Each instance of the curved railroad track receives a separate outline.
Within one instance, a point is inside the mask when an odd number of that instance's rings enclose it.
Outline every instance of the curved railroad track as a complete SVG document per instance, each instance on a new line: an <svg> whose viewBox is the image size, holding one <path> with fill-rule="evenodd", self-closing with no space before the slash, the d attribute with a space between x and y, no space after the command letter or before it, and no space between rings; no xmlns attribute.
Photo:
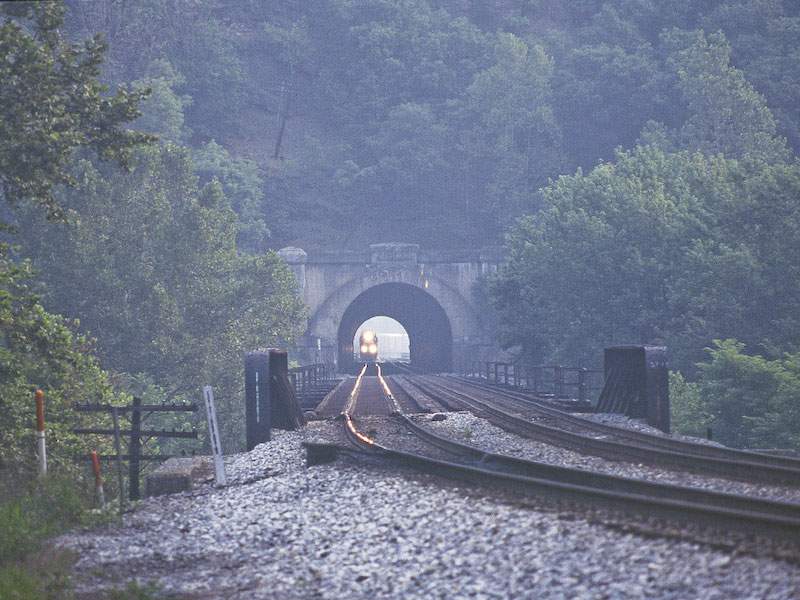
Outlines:
<svg viewBox="0 0 800 600"><path fill-rule="evenodd" d="M454 378L424 376L404 380L422 393L465 410L486 416L497 425L524 436L540 439L561 447L610 459L654 465L722 476L734 479L800 486L800 461L791 458L761 454L681 441L629 430L598 423L537 403L511 398L500 390L469 386Z"/></svg>
<svg viewBox="0 0 800 600"><path fill-rule="evenodd" d="M510 399L516 402L522 407L532 408L543 415L548 416L552 421L566 428L572 427L599 435L610 435L616 438L648 447L704 456L743 461L766 466L779 466L800 470L800 458L762 453L689 441L638 431L620 428L590 420L578 415L560 410L549 405L543 398L463 377L447 377L448 385L453 380L474 389L480 389L491 393L493 397Z"/></svg>
<svg viewBox="0 0 800 600"><path fill-rule="evenodd" d="M746 533L800 545L800 505L734 494L627 478L567 467L561 467L489 452L439 436L422 427L401 411L390 386L380 374L377 379L387 410L421 440L450 456L447 460L387 447L359 431L352 417L364 384L364 369L356 381L342 414L346 436L350 444L359 451L419 470L509 491L516 495L527 493L543 498L605 508L614 511L711 527L716 530ZM326 444L305 444L309 451L321 452L325 449L346 450Z"/></svg>

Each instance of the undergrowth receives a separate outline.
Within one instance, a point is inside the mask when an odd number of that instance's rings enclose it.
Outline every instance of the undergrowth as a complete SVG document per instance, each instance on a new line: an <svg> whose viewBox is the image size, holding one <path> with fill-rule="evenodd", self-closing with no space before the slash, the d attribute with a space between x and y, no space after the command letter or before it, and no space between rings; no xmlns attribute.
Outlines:
<svg viewBox="0 0 800 600"><path fill-rule="evenodd" d="M98 524L116 517L113 510L89 510L92 505L91 495L74 474L66 475L50 474L41 478L0 470L0 600L71 600L75 598L70 578L71 572L78 558L74 552L58 547L51 543L50 539L78 526ZM107 597L116 600L148 600L156 598L157 585L151 582L140 587L135 581L122 588L116 588L107 593Z"/></svg>
<svg viewBox="0 0 800 600"><path fill-rule="evenodd" d="M67 551L54 548L47 542L50 538L66 531L79 523L84 509L88 506L88 499L74 479L53 475L41 478L36 478L3 471L0 486L0 599L11 599L72 598L69 582L69 574L75 558Z"/></svg>

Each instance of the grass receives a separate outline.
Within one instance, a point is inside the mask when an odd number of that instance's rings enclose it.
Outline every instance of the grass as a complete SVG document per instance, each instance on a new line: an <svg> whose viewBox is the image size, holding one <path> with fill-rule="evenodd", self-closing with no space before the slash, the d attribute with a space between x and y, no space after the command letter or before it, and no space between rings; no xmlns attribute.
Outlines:
<svg viewBox="0 0 800 600"><path fill-rule="evenodd" d="M92 505L91 495L74 475L49 475L43 479L0 471L0 600L72 600L74 596L70 578L77 556L71 551L54 547L49 539L80 525L95 524L116 518L115 512L110 510L88 510ZM140 585L134 581L121 588L113 588L105 596L111 600L150 600L158 597L158 585L153 582Z"/></svg>
<svg viewBox="0 0 800 600"><path fill-rule="evenodd" d="M0 492L0 599L11 599L72 598L69 583L69 574L76 559L69 552L53 548L46 540L65 531L79 523L87 501L74 479L52 475L40 479L4 472Z"/></svg>

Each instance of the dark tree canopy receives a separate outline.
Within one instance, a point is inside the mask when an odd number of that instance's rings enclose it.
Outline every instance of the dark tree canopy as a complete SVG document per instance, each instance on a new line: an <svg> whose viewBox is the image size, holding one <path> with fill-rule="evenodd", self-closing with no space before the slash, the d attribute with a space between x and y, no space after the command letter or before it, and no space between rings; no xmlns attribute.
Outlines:
<svg viewBox="0 0 800 600"><path fill-rule="evenodd" d="M742 116L744 140L753 126L776 132L795 150L800 147L799 4L750 0L673 1L585 0L564 3L523 0L464 2L444 0L314 0L300 4L259 0L236 2L186 0L122 2L70 1L65 30L76 39L104 30L109 44L105 81L152 86L153 94L138 125L202 153L203 177L217 176L242 222L239 247L250 251L267 247L351 247L397 238L436 247L498 244L512 220L541 208L539 188L561 175L614 159L616 147L631 148L652 122L695 139L698 146L742 153L730 115ZM230 157L209 170L207 149L212 140ZM703 106L696 98L705 81L717 88L719 99ZM760 97L771 116L751 101Z"/></svg>

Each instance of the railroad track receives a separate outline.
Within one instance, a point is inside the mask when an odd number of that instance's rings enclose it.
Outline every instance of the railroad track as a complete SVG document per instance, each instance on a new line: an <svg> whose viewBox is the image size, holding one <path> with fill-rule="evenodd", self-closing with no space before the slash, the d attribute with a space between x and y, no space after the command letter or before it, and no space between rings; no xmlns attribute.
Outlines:
<svg viewBox="0 0 800 600"><path fill-rule="evenodd" d="M544 398L538 397L465 378L448 377L448 387L452 387L451 381L455 381L462 385L488 392L494 397L510 399L551 418L553 422L563 427L572 427L600 435L609 435L638 445L688 454L693 454L764 465L768 467L779 466L800 470L800 458L769 454L699 443L616 427L593 421L574 414L563 411L548 405Z"/></svg>
<svg viewBox="0 0 800 600"><path fill-rule="evenodd" d="M475 397L475 392L457 389L457 380L450 378L428 377L415 377L406 381L423 393L431 395L438 400L487 417L497 425L524 436L544 440L560 447L610 459L653 465L727 477L734 479L795 486L800 486L800 461L789 458L683 442L671 444L678 441L597 423L546 406L530 404L520 411L520 405L511 403L493 390L482 390L480 398Z"/></svg>
<svg viewBox="0 0 800 600"><path fill-rule="evenodd" d="M439 436L420 426L401 411L390 387L380 373L378 377L385 402L392 416L401 420L416 436L452 457L446 460L386 447L359 431L352 418L363 383L364 370L361 371L342 414L347 438L355 450L425 472L505 490L517 495L525 493L561 502L577 503L640 516L694 524L723 531L732 531L789 542L794 546L800 545L800 505L746 496L628 478L542 463L489 452ZM349 450L340 446L308 443L309 454Z"/></svg>

